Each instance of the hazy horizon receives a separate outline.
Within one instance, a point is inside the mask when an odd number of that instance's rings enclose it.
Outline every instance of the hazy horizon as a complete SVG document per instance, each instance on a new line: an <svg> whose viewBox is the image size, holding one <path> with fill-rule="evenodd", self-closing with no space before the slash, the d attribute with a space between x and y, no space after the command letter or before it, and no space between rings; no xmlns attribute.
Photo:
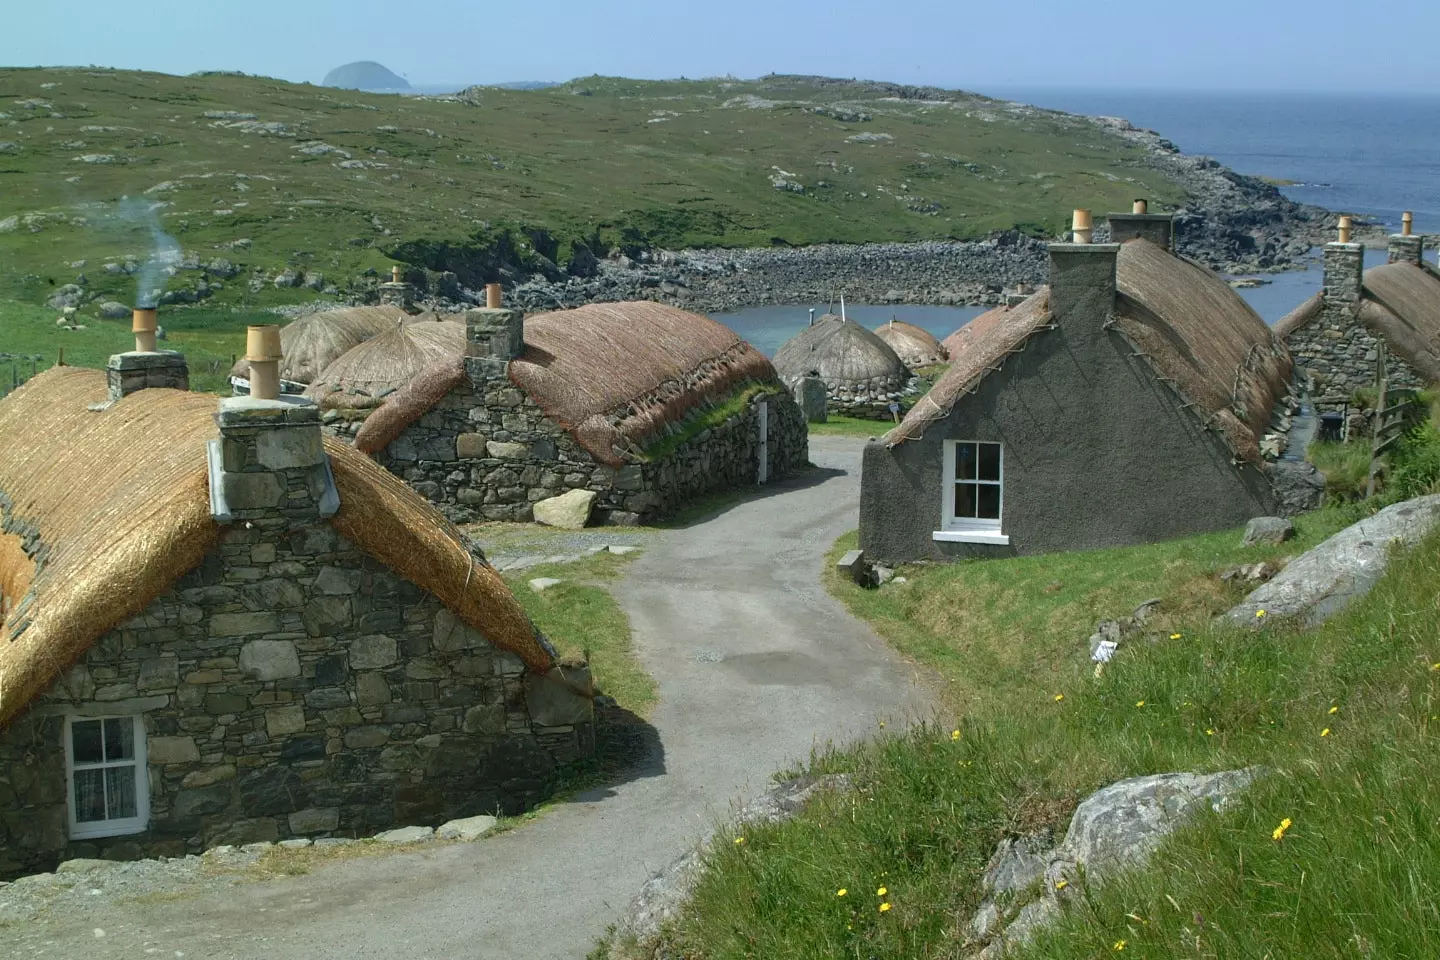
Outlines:
<svg viewBox="0 0 1440 960"><path fill-rule="evenodd" d="M1281 0L1261 5L1248 0L1214 0L1202 11L1124 0L1100 8L1043 0L1027 5L919 0L901 13L878 15L874 7L849 0L827 3L736 0L722 8L686 8L651 0L606 9L564 0L547 5L497 6L465 0L417 0L402 8L375 0L254 0L244 7L202 11L178 0L156 0L143 12L97 0L54 0L12 10L0 42L0 63L8 67L91 65L185 75L204 70L230 70L317 85L332 68L355 61L376 60L417 87L440 88L485 83L567 80L596 74L646 79L734 76L748 79L771 73L825 75L986 92L1008 88L1227 93L1331 93L1425 95L1440 89L1440 61L1430 56L1431 39L1440 31L1440 7L1417 0L1396 0L1382 17L1359 17L1353 4L1332 0ZM1370 69L1355 52L1374 50Z"/></svg>

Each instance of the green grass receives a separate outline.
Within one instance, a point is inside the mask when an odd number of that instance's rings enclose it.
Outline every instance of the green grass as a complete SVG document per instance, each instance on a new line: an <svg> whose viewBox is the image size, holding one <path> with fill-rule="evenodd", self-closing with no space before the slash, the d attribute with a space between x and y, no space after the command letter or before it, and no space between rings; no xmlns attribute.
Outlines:
<svg viewBox="0 0 1440 960"><path fill-rule="evenodd" d="M753 383L741 386L720 402L695 410L681 422L678 429L659 438L644 449L643 454L648 460L660 460L672 454L682 445L704 431L720 425L730 418L740 415L753 399L763 394L768 395L777 393L776 389L764 384Z"/></svg>
<svg viewBox="0 0 1440 960"><path fill-rule="evenodd" d="M1129 955L1145 957L1429 957L1440 951L1440 800L1431 785L1440 712L1439 535L1398 559L1375 591L1319 629L1307 632L1276 625L1259 634L1220 626L1209 615L1229 600L1211 575L1222 565L1275 552L1239 550L1236 532L1127 550L904 570L912 582L868 592L837 580L833 589L891 640L942 675L948 707L959 718L813 758L813 770L850 772L859 789L822 799L789 824L748 828L741 845L722 835L689 908L664 936L669 955L691 958L956 958L972 955L962 931L980 897L979 874L999 838L1047 829L1061 835L1079 798L1123 777L1177 770L1211 771L1263 764L1271 773L1222 815L1206 814L1168 840L1148 867L1082 893L1058 927L1022 955L1053 960L1110 955L1121 939ZM1151 596L1163 597L1160 643L1127 643L1100 677L1094 676L1085 641L1095 617L1118 615ZM1305 517L1296 551L1360 512L1353 508ZM950 604L970 612L924 614L911 600L923 591L934 609ZM1284 817L1294 824L1281 842L1270 835ZM596 955L633 956L626 945L616 943Z"/></svg>
<svg viewBox="0 0 1440 960"><path fill-rule="evenodd" d="M547 90L480 90L465 102L361 93L254 77L190 76L84 68L1 69L0 139L18 146L0 157L0 296L37 304L82 272L96 295L128 301L134 281L104 268L149 251L148 227L118 214L122 196L164 203L160 222L190 256L226 259L241 269L214 294L214 303L253 309L313 298L313 291L260 284L286 267L315 273L346 290L366 270L385 272L395 259L426 269L454 269L472 285L505 264L544 268L546 259L563 267L580 244L601 253L613 248L776 245L975 237L1014 227L1045 236L1061 230L1070 208L1123 209L1136 194L1170 206L1184 199L1179 187L1142 163L1142 151L1084 120L959 93L951 103L895 98L893 90L868 85L778 77L755 81L640 81L593 77ZM286 126L277 136L250 132L204 114L232 110ZM848 123L813 111L846 103L872 119ZM777 167L806 188L804 194L775 189ZM183 268L172 283L191 288L201 273ZM855 134L887 134L890 140L851 142Z"/></svg>
<svg viewBox="0 0 1440 960"><path fill-rule="evenodd" d="M1371 463L1371 442L1363 438L1349 443L1314 441L1306 451L1306 459L1325 475L1327 496L1334 500L1352 500L1364 497Z"/></svg>
<svg viewBox="0 0 1440 960"><path fill-rule="evenodd" d="M894 422L855 418L831 414L824 423L813 422L809 424L809 433L813 436L840 436L866 438L878 438L895 426Z"/></svg>

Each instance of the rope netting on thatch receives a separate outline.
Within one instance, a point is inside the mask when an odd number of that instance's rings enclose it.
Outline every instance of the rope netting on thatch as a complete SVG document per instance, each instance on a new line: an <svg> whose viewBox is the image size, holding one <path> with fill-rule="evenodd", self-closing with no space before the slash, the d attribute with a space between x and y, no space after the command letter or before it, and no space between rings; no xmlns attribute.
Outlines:
<svg viewBox="0 0 1440 960"><path fill-rule="evenodd" d="M909 368L916 369L944 362L948 357L947 351L938 339L927 330L902 321L893 320L875 329L875 334L891 348Z"/></svg>
<svg viewBox="0 0 1440 960"><path fill-rule="evenodd" d="M525 352L509 366L510 379L599 461L616 466L622 462L620 451L639 448L696 407L721 399L742 381L774 381L776 373L768 360L733 331L708 317L650 301L585 305L576 309L535 315L525 319Z"/></svg>
<svg viewBox="0 0 1440 960"><path fill-rule="evenodd" d="M1006 357L1022 348L1026 341L1037 332L1051 328L1049 310L1049 289L1043 289L1013 308L998 307L978 316L946 339L951 366L934 386L882 440L889 447L921 437L930 423L944 419L962 397L973 392L988 374L1001 368Z"/></svg>
<svg viewBox="0 0 1440 960"><path fill-rule="evenodd" d="M407 383L388 396L380 406L366 418L355 438L354 447L364 453L373 455L388 446L409 426L437 404L453 389L467 379L463 356L443 357L421 371Z"/></svg>
<svg viewBox="0 0 1440 960"><path fill-rule="evenodd" d="M910 372L895 351L882 339L862 325L827 314L785 343L774 355L774 368L783 377L792 378L817 375L829 385L859 384L876 379L902 385L909 380Z"/></svg>
<svg viewBox="0 0 1440 960"><path fill-rule="evenodd" d="M421 371L442 359L464 356L465 328L461 323L436 321L432 319L398 325L352 348L325 368L304 393L324 409L370 409L378 406L391 394L406 384Z"/></svg>
<svg viewBox="0 0 1440 960"><path fill-rule="evenodd" d="M1364 290L1367 303L1361 308L1360 319L1375 333L1384 339L1392 350L1429 381L1440 381L1440 279L1427 269L1408 262L1397 262L1372 268L1364 273Z"/></svg>
<svg viewBox="0 0 1440 960"><path fill-rule="evenodd" d="M295 320L281 328L282 359L279 367L281 378L297 383L310 384L331 363L356 345L393 328L410 318L401 308L390 306L350 307L314 313ZM232 367L231 376L249 379L249 362L242 358Z"/></svg>
<svg viewBox="0 0 1440 960"><path fill-rule="evenodd" d="M1133 239L1121 245L1117 265L1118 295L1114 327L1134 345L1156 372L1206 422L1219 429L1238 458L1259 461L1259 442L1270 422L1274 405L1287 389L1292 368L1289 351L1247 303L1218 274L1143 239Z"/></svg>
<svg viewBox="0 0 1440 960"><path fill-rule="evenodd" d="M85 408L107 397L105 375L99 371L57 368L39 375L0 402L0 586L8 612L0 629L0 724L7 722L107 632L136 614L201 561L218 542L220 529L210 514L205 441L218 436L213 396L161 389L142 390L97 413ZM497 647L516 653L536 672L548 670L553 661L517 602L493 569L472 559L457 531L422 498L362 454L341 443L327 440L327 449L343 504L331 523L350 541L432 594Z"/></svg>

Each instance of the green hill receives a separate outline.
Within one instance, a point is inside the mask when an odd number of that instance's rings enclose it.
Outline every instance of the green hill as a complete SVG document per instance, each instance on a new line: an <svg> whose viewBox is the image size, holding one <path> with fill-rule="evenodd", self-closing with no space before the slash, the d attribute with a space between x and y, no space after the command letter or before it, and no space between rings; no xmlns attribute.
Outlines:
<svg viewBox="0 0 1440 960"><path fill-rule="evenodd" d="M408 82L382 65L373 61L360 61L347 64L329 71L322 82L323 86L357 90L375 90L394 91L407 90L411 88Z"/></svg>
<svg viewBox="0 0 1440 960"><path fill-rule="evenodd" d="M152 242L147 224L120 216L119 200L127 195L158 204L161 224L180 244L192 271L220 257L204 288L212 303L258 307L316 296L310 288L276 288L268 280L290 267L315 286L347 288L367 269L385 271L394 259L479 280L505 266L556 274L581 246L599 255L614 247L746 246L979 237L1007 227L1053 235L1075 205L1111 210L1142 194L1166 205L1183 197L1183 190L1143 163L1144 151L1082 119L962 93L811 78L653 82L590 78L536 91L476 87L449 99L369 94L228 74L182 77L125 70L0 68L0 297L40 303L84 273L88 302L129 298L135 288L124 262L141 263Z"/></svg>

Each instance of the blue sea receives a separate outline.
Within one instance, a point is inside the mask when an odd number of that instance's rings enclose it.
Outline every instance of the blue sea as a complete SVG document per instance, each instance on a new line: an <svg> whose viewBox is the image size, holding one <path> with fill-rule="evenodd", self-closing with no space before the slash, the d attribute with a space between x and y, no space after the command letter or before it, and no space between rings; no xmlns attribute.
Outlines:
<svg viewBox="0 0 1440 960"><path fill-rule="evenodd" d="M1211 156L1238 172L1297 182L1281 189L1293 200L1375 219L1398 231L1402 211L1413 211L1417 233L1440 233L1440 96L1200 93L1188 92L996 88L976 91L984 94L1078 114L1124 117L1137 126L1154 129L1186 153ZM716 316L769 355L809 321L806 306L755 308ZM1321 288L1319 259L1308 270L1266 275L1267 285L1239 292L1271 325ZM924 327L942 338L981 312L979 307L869 307L851 304L850 315L873 328L893 316ZM1384 250L1367 251L1367 266L1384 262Z"/></svg>

